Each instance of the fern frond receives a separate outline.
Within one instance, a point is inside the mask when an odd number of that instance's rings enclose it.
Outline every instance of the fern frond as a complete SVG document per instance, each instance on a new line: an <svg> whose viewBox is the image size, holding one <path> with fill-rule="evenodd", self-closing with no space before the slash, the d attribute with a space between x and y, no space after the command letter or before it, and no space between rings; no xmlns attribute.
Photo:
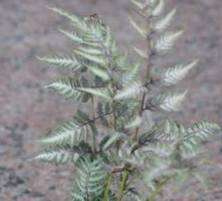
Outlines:
<svg viewBox="0 0 222 201"><path fill-rule="evenodd" d="M131 17L129 15L129 21L133 27L142 37L146 38L147 36L148 31L144 28L141 26L140 27L136 21L135 23L135 20Z"/></svg>
<svg viewBox="0 0 222 201"><path fill-rule="evenodd" d="M177 122L171 120L167 120L163 122L165 123L159 125L160 130L158 131L160 132L156 133L155 138L162 142L170 142L172 143L177 141L186 131L183 125L177 123Z"/></svg>
<svg viewBox="0 0 222 201"><path fill-rule="evenodd" d="M144 4L141 2L137 0L131 0L131 2L135 8L140 9L138 10L142 10L144 8Z"/></svg>
<svg viewBox="0 0 222 201"><path fill-rule="evenodd" d="M117 132L113 132L109 134L108 138L104 144L103 142L102 149L103 150L105 151L108 150L112 145L117 144L115 143L121 139L123 140L127 138L126 134Z"/></svg>
<svg viewBox="0 0 222 201"><path fill-rule="evenodd" d="M187 131L183 133L183 136L178 143L179 143L179 147L182 154L183 158L186 158L193 157L199 153L201 149L201 144L211 136L221 131L221 129L218 125L214 123L210 123L205 121L198 123L196 123L191 127L185 130Z"/></svg>
<svg viewBox="0 0 222 201"><path fill-rule="evenodd" d="M62 78L64 79L60 79L46 86L46 87L54 90L59 93L59 94L64 96L67 98L74 98L72 99L79 101L86 102L88 101L90 97L89 94L84 93L84 92L79 90L79 89L81 86L83 87L88 85L87 81L83 78L79 80L71 78Z"/></svg>
<svg viewBox="0 0 222 201"><path fill-rule="evenodd" d="M86 66L94 75L99 77L100 78L104 81L106 81L110 80L110 76L106 69L98 67L99 66L93 65L86 65Z"/></svg>
<svg viewBox="0 0 222 201"><path fill-rule="evenodd" d="M73 24L75 26L80 30L84 30L83 31L87 30L87 26L86 22L83 17L78 16L73 14L71 14L62 9L60 9L53 7L49 7L47 8L64 17L65 17L70 20Z"/></svg>
<svg viewBox="0 0 222 201"><path fill-rule="evenodd" d="M163 32L165 30L169 27L172 20L176 13L176 9L174 9L170 12L166 15L166 16L154 23L152 27L155 31L159 32Z"/></svg>
<svg viewBox="0 0 222 201"><path fill-rule="evenodd" d="M81 159L77 168L76 177L73 195L73 200L77 201L78 200L85 200L83 201L93 198L98 198L102 193L104 189L105 180L106 176L106 173L104 169L104 165L101 159L99 159L92 161L91 160L87 158L82 158L84 159Z"/></svg>
<svg viewBox="0 0 222 201"><path fill-rule="evenodd" d="M77 60L76 58L72 57L73 58L65 57L59 57L56 56L52 57L38 57L39 60L43 62L47 63L52 66L55 67L62 68L60 69L66 68L74 70L77 70L81 68L82 66Z"/></svg>
<svg viewBox="0 0 222 201"><path fill-rule="evenodd" d="M162 80L161 80L164 85L169 86L173 85L184 79L189 72L193 67L197 65L198 61L199 60L196 60L191 63L187 65L179 65L169 68L164 72L162 76Z"/></svg>
<svg viewBox="0 0 222 201"><path fill-rule="evenodd" d="M192 137L190 138L195 137L203 141L204 140L205 140L210 136L208 135L212 135L220 131L221 131L221 130L220 126L214 123L209 123L211 122L202 121L204 122L195 123L192 127L187 129L187 137L186 135L185 139L190 139L188 138Z"/></svg>
<svg viewBox="0 0 222 201"><path fill-rule="evenodd" d="M156 106L162 109L162 110L170 112L177 111L179 110L184 99L187 93L187 91L186 91L182 93L169 93L161 94L156 97L153 100L152 98L151 104L154 106Z"/></svg>
<svg viewBox="0 0 222 201"><path fill-rule="evenodd" d="M66 31L62 29L60 29L58 30L70 39L75 43L80 44L84 43L84 40L79 36L75 33L73 31L73 33Z"/></svg>
<svg viewBox="0 0 222 201"><path fill-rule="evenodd" d="M85 92L91 95L98 97L100 97L108 101L111 100L112 96L111 98L111 94L109 90L105 88L78 88L79 91Z"/></svg>
<svg viewBox="0 0 222 201"><path fill-rule="evenodd" d="M106 114L111 114L112 112L112 108L110 104L111 103L106 102L102 103L104 102L99 102L97 108L97 112L100 117L100 120L103 125L107 127L108 127L109 123L106 117Z"/></svg>
<svg viewBox="0 0 222 201"><path fill-rule="evenodd" d="M140 116L136 116L132 121L126 124L125 128L128 129L136 128L140 126L142 122L142 118Z"/></svg>
<svg viewBox="0 0 222 201"><path fill-rule="evenodd" d="M138 167L144 165L145 162L148 157L148 155L142 151L140 149L135 151L132 154L133 146L134 145L130 145L128 142L124 142L121 147L118 151L118 156L120 159L120 160L128 163L132 165L133 166Z"/></svg>
<svg viewBox="0 0 222 201"><path fill-rule="evenodd" d="M120 100L127 99L138 96L140 94L145 90L142 84L138 82L136 82L132 83L129 87L128 85L127 87L122 89L122 90L118 92L114 98L116 100Z"/></svg>
<svg viewBox="0 0 222 201"><path fill-rule="evenodd" d="M106 66L106 60L103 56L99 55L94 55L90 53L82 51L81 49L75 49L74 52L76 55L80 56L84 59L86 59L90 62L92 62L96 64L103 65L101 66Z"/></svg>
<svg viewBox="0 0 222 201"><path fill-rule="evenodd" d="M41 154L35 157L35 159L43 162L59 164L66 164L70 162L74 162L74 163L78 160L79 156L79 154L77 153L72 153L68 151L64 150L60 150L58 151L50 151L44 152Z"/></svg>
<svg viewBox="0 0 222 201"><path fill-rule="evenodd" d="M78 124L73 120L72 120L63 124L57 128L53 131L52 131L50 136L45 138L40 141L44 146L55 147L64 147L69 146L71 147L79 145L80 142L85 141L86 141L89 130L88 125L84 125L82 126Z"/></svg>
<svg viewBox="0 0 222 201"><path fill-rule="evenodd" d="M138 79L140 67L140 64L138 63L136 63L132 65L129 65L129 68L126 73L124 73L122 80L122 82L123 86L127 86L132 84L132 82L136 82Z"/></svg>
<svg viewBox="0 0 222 201"><path fill-rule="evenodd" d="M148 59L148 56L146 51L139 49L135 47L134 46L134 51L141 57L145 59Z"/></svg>
<svg viewBox="0 0 222 201"><path fill-rule="evenodd" d="M183 31L179 31L175 32L170 32L166 33L160 37L160 39L156 41L155 46L155 48L158 53L162 53L162 52L164 53L172 49L175 44L175 43L179 37L183 34Z"/></svg>
<svg viewBox="0 0 222 201"><path fill-rule="evenodd" d="M156 17L162 14L163 11L165 7L165 0L158 0L158 2L155 7L152 11L152 16Z"/></svg>

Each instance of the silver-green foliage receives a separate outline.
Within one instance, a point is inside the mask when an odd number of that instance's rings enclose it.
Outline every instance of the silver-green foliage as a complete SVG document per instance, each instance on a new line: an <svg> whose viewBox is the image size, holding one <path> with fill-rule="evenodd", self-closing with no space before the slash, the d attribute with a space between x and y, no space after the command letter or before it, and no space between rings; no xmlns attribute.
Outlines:
<svg viewBox="0 0 222 201"><path fill-rule="evenodd" d="M46 86L68 99L84 104L84 111L78 109L73 119L52 130L47 137L40 140L45 150L35 158L45 162L59 164L73 163L76 168L74 187L72 193L73 201L126 200L154 200L162 187L174 178L193 172L193 165L188 164L187 160L197 156L201 149L201 144L214 134L220 131L220 127L216 124L203 121L187 128L180 123L165 116L169 112L178 111L188 91L177 92L171 88L184 79L196 64L197 60L188 64L176 64L163 70L159 68L156 75L152 70L154 57L167 53L174 47L175 43L182 34L183 30L167 31L176 13L176 8L164 15L165 0L131 0L133 8L143 21L141 24L135 21L135 17L129 17L130 22L135 29L146 40L148 49L144 50L134 47L135 52L139 55L139 61L133 63L129 61L126 55L120 51L109 27L96 15L85 17L74 15L56 8L49 8L69 20L72 26L71 31L59 30L74 44L74 48L69 55L60 57L56 56L38 58L53 67L71 71L67 77L58 78ZM163 117L161 121L147 122L144 117L147 111L163 113ZM142 193L139 187L142 179L142 184L148 187L149 193ZM141 69L145 73L144 80L140 75ZM85 113L85 107L89 107L89 113Z"/></svg>

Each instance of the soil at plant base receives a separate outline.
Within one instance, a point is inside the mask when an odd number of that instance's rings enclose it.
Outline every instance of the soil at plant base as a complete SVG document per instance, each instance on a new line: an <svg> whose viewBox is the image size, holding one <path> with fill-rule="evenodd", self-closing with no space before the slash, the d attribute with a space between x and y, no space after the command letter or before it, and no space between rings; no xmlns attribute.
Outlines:
<svg viewBox="0 0 222 201"><path fill-rule="evenodd" d="M70 181L74 178L70 173L71 167L56 167L37 163L30 160L40 149L36 140L43 136L47 131L58 123L72 116L78 106L50 92L43 90L43 85L60 73L46 67L37 61L36 57L54 52L61 52L68 51L72 47L69 41L57 32L57 27L67 27L67 22L62 18L55 15L47 10L46 6L56 6L83 15L89 15L95 13L99 13L114 31L120 46L123 50L128 50L128 45L136 44L143 47L141 40L127 22L127 14L130 8L127 0L17 0L0 0L0 103L1 107L0 112L0 201L52 201L69 200ZM175 115L178 120L184 121L187 125L201 119L209 119L222 125L222 69L221 65L222 51L222 1L216 0L168 0L170 8L176 5L178 10L175 26L185 28L185 34L178 44L175 51L157 61L158 65L165 67L176 62L188 62L195 58L200 58L199 66L193 71L192 75L181 84L182 88L189 87L189 94L183 111ZM208 171L213 181L213 185L206 191L199 189L195 183L191 183L193 192L189 195L184 191L187 186L180 192L175 192L172 196L172 189L167 189L168 195L165 200L189 201L194 200L209 201L222 200L222 170L216 166ZM212 160L222 166L221 137L217 137L213 142L206 145L212 156Z"/></svg>

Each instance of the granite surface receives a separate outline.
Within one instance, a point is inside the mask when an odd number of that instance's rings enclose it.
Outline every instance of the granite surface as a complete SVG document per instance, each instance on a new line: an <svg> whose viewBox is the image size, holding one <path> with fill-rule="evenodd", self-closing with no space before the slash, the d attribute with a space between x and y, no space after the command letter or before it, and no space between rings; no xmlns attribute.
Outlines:
<svg viewBox="0 0 222 201"><path fill-rule="evenodd" d="M64 19L49 12L46 6L57 6L82 15L87 15L95 13L99 13L112 28L121 47L128 51L128 44L137 44L142 47L142 43L127 21L127 14L129 10L128 0L0 0L0 200L5 201L56 201L69 200L69 191L73 177L70 173L71 167L56 167L37 163L30 160L39 150L38 139L43 136L50 128L54 127L56 123L71 117L78 105L72 103L53 93L44 90L43 85L60 73L48 68L37 61L36 56L57 52L63 52L71 49L71 43L58 33L57 27L66 27L67 23ZM220 59L222 58L222 0L168 0L169 8L176 5L178 10L175 26L182 27L186 30L184 36L177 45L176 51L158 61L158 65L164 66L180 61L184 62L197 58L201 59L198 68L180 86L189 88L189 94L183 110L175 115L177 119L189 124L201 119L208 119L222 124L222 68ZM217 166L210 171L214 186L206 191L196 190L188 198L182 191L173 195L169 194L165 200L186 201L198 200L205 201L222 200L222 169ZM212 154L212 159L222 166L222 155L220 151L222 144L220 136L207 146Z"/></svg>

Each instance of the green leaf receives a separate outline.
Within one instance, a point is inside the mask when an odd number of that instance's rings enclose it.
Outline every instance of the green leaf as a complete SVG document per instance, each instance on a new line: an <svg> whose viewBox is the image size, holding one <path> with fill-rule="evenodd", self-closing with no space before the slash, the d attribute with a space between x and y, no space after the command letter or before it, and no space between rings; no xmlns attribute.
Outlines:
<svg viewBox="0 0 222 201"><path fill-rule="evenodd" d="M89 60L91 62L104 66L106 66L106 59L102 56L98 55L94 55L87 52L84 52L78 49L75 49L74 52L76 55L80 56L85 59Z"/></svg>
<svg viewBox="0 0 222 201"><path fill-rule="evenodd" d="M184 99L185 99L187 92L186 90L185 92L179 93L163 93L155 97L151 100L151 105L157 107L158 107L163 110L169 112L178 111L180 108Z"/></svg>
<svg viewBox="0 0 222 201"><path fill-rule="evenodd" d="M78 88L79 91L80 89L80 91L88 93L94 96L100 97L107 100L111 100L111 96L109 90L108 90L105 88Z"/></svg>
<svg viewBox="0 0 222 201"><path fill-rule="evenodd" d="M84 40L75 33L74 32L72 33L66 31L61 29L58 30L74 42L80 44L84 43Z"/></svg>
<svg viewBox="0 0 222 201"><path fill-rule="evenodd" d="M129 15L129 21L133 27L143 38L147 38L148 32L146 29L141 26L140 27L136 21L135 23L135 20L131 17Z"/></svg>
<svg viewBox="0 0 222 201"><path fill-rule="evenodd" d="M144 59L148 59L148 53L146 51L139 49L135 47L134 46L134 51L141 57Z"/></svg>
<svg viewBox="0 0 222 201"><path fill-rule="evenodd" d="M176 84L183 79L184 79L189 72L193 67L197 65L198 61L199 60L196 60L191 63L187 65L179 65L169 68L163 73L161 77L162 79L161 81L164 85L169 86Z"/></svg>
<svg viewBox="0 0 222 201"><path fill-rule="evenodd" d="M43 58L38 57L39 60L43 62L47 63L53 66L60 68L66 68L74 70L77 70L81 68L82 66L76 59L76 58L72 57L74 58L64 57L59 57L56 56L52 57L41 57Z"/></svg>
<svg viewBox="0 0 222 201"><path fill-rule="evenodd" d="M74 153L64 150L60 150L58 151L50 151L44 152L41 154L35 157L36 160L39 160L43 162L59 164L66 164L70 162L74 162L74 163L78 160L79 156L79 154L78 153Z"/></svg>
<svg viewBox="0 0 222 201"><path fill-rule="evenodd" d="M79 125L74 119L63 124L57 128L53 131L52 131L50 136L40 141L43 145L53 147L68 147L66 146L73 147L79 145L82 141L86 141L87 135L89 131L88 129L88 125Z"/></svg>
<svg viewBox="0 0 222 201"><path fill-rule="evenodd" d="M110 80L110 76L107 71L98 67L94 65L86 65L91 72L96 76L97 76L103 80L104 81L106 81Z"/></svg>
<svg viewBox="0 0 222 201"><path fill-rule="evenodd" d="M89 115L82 111L83 110L78 109L75 115L74 119L80 124L85 124L90 121L90 119Z"/></svg>
<svg viewBox="0 0 222 201"><path fill-rule="evenodd" d="M212 135L221 131L221 130L220 126L214 123L207 122L205 121L201 121L203 122L196 123L191 127L187 129L187 133L188 133L185 137L185 139L193 138L193 137L202 141L207 139L210 135Z"/></svg>
<svg viewBox="0 0 222 201"><path fill-rule="evenodd" d="M171 11L165 16L161 19L156 22L153 26L153 29L159 32L161 32L168 28L169 27L172 20L176 13L176 9L174 9Z"/></svg>
<svg viewBox="0 0 222 201"><path fill-rule="evenodd" d="M108 138L106 142L103 144L102 148L104 151L107 150L118 141L121 139L126 139L126 135L124 133L114 132L115 133L110 133Z"/></svg>
<svg viewBox="0 0 222 201"><path fill-rule="evenodd" d="M132 84L132 82L137 82L139 78L139 76L138 78L139 74L140 66L142 66L138 63L136 63L132 65L129 65L129 67L128 71L124 74L122 80L124 81L122 81L124 86L127 86Z"/></svg>
<svg viewBox="0 0 222 201"><path fill-rule="evenodd" d="M93 161L87 158L82 158L84 159L81 159L77 168L76 177L73 195L73 199L76 200L86 200L89 198L93 199L94 198L98 198L103 192L105 183L106 173L104 169L104 165L101 159L93 160Z"/></svg>
<svg viewBox="0 0 222 201"><path fill-rule="evenodd" d="M53 7L48 7L48 9L49 9L64 17L68 18L73 24L75 26L79 29L83 31L86 31L88 27L87 28L87 24L83 17L78 16L73 14L71 14L62 9L57 8Z"/></svg>
<svg viewBox="0 0 222 201"><path fill-rule="evenodd" d="M143 10L144 6L144 3L141 2L137 0L131 0L132 3L137 9L142 10Z"/></svg>
<svg viewBox="0 0 222 201"><path fill-rule="evenodd" d="M107 127L108 127L109 124L107 118L106 119L107 115L107 114L111 114L112 110L112 108L110 104L111 103L105 102L99 102L97 108L97 112L100 117L100 120L102 124L103 125Z"/></svg>
<svg viewBox="0 0 222 201"><path fill-rule="evenodd" d="M152 11L152 16L155 16L156 17L161 15L164 10L165 6L165 0L158 0L158 2L155 7Z"/></svg>
<svg viewBox="0 0 222 201"><path fill-rule="evenodd" d="M54 90L60 94L61 95L65 96L66 98L70 98L79 101L86 102L89 100L90 96L82 91L79 90L79 87L83 86L87 86L88 84L86 80L83 77L79 80L71 78L67 78L59 79L56 81L46 86L46 87Z"/></svg>
<svg viewBox="0 0 222 201"><path fill-rule="evenodd" d="M114 98L116 100L120 100L132 98L137 96L143 92L145 90L141 83L137 82L132 83L131 85L124 88L120 91L119 90Z"/></svg>
<svg viewBox="0 0 222 201"><path fill-rule="evenodd" d="M174 32L168 32L163 35L157 40L155 44L155 48L158 53L162 53L162 52L164 53L170 50L174 47L175 43L178 39L183 33L183 32L181 29L180 31Z"/></svg>

